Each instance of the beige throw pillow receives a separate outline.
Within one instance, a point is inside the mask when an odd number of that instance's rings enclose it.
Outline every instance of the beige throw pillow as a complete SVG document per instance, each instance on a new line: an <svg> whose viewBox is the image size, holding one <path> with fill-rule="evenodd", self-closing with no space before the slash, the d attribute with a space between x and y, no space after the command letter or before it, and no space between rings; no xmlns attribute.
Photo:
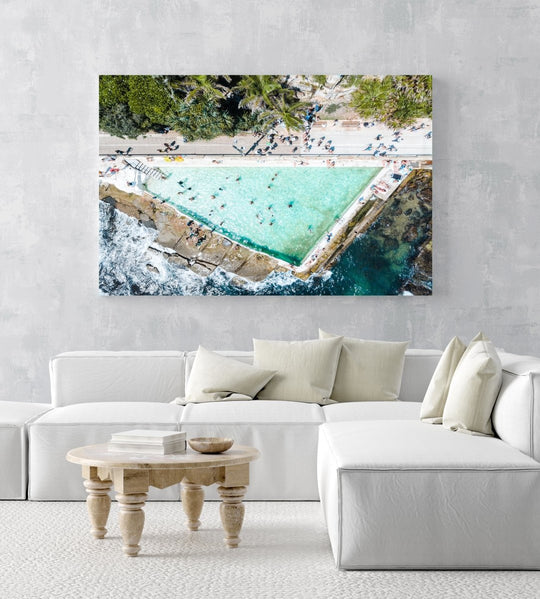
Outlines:
<svg viewBox="0 0 540 599"><path fill-rule="evenodd" d="M257 367L275 370L276 374L265 388L257 394L257 399L296 401L323 404L333 403L329 399L334 382L342 343L342 337L336 337L331 339L300 341L275 341L254 339L254 363Z"/></svg>
<svg viewBox="0 0 540 599"><path fill-rule="evenodd" d="M452 379L459 362L466 350L466 346L458 337L454 337L448 344L443 353L432 377L422 403L420 416L421 420L427 423L437 424L441 424L443 413Z"/></svg>
<svg viewBox="0 0 540 599"><path fill-rule="evenodd" d="M343 343L331 399L339 402L378 401L396 400L399 395L403 370L405 353L409 342L388 342L367 340L344 337ZM334 338L332 334L319 330L319 337L323 339Z"/></svg>
<svg viewBox="0 0 540 599"><path fill-rule="evenodd" d="M251 400L268 382L275 374L275 370L264 370L228 357L223 356L199 346L187 384L185 398L177 398L176 402L181 404L229 400Z"/></svg>
<svg viewBox="0 0 540 599"><path fill-rule="evenodd" d="M480 333L470 343L456 369L451 382L446 403L443 414L443 426L451 430L475 434L492 435L491 415L502 381L502 368L500 360L492 343Z"/></svg>

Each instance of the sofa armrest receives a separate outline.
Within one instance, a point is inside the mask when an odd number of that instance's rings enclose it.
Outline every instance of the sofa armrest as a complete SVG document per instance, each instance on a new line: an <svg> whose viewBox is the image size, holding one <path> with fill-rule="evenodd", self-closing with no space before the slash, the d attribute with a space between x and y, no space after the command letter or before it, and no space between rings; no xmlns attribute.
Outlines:
<svg viewBox="0 0 540 599"><path fill-rule="evenodd" d="M497 435L505 442L540 462L540 358L507 353L499 353L503 368L502 385L492 415L493 428Z"/></svg>

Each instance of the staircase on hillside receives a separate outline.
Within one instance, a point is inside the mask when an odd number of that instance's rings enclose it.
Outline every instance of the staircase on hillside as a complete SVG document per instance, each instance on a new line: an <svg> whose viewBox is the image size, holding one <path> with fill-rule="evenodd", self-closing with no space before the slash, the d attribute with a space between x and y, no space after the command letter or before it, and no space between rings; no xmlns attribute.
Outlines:
<svg viewBox="0 0 540 599"><path fill-rule="evenodd" d="M158 168L154 168L150 167L135 159L133 160L124 158L124 162L129 166L134 169L143 173L148 176L158 179L165 179L166 177Z"/></svg>

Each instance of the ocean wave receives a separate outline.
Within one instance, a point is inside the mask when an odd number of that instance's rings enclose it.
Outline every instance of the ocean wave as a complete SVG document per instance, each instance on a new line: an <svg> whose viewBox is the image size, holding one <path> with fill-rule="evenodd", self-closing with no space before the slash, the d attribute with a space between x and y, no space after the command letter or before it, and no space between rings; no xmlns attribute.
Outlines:
<svg viewBox="0 0 540 599"><path fill-rule="evenodd" d="M322 276L312 276L306 281L301 281L289 272L273 272L261 282L250 282L220 268L205 277L200 276L187 268L171 264L165 257L167 250L156 244L157 231L140 224L138 220L123 213L106 203L100 201L100 213L99 217L100 237L99 289L102 293L108 295L304 295L319 294L331 277L331 273L326 273Z"/></svg>

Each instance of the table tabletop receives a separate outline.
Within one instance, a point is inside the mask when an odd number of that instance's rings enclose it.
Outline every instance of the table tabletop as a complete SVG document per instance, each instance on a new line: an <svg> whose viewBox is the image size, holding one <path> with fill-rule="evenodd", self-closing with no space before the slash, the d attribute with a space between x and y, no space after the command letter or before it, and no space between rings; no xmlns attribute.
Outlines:
<svg viewBox="0 0 540 599"><path fill-rule="evenodd" d="M219 454L203 454L189 449L184 453L162 455L139 453L116 452L108 450L110 446L106 443L81 447L70 450L65 457L70 462L86 466L99 467L139 469L182 469L229 466L251 462L260 456L260 452L256 448L234 444L229 450Z"/></svg>

